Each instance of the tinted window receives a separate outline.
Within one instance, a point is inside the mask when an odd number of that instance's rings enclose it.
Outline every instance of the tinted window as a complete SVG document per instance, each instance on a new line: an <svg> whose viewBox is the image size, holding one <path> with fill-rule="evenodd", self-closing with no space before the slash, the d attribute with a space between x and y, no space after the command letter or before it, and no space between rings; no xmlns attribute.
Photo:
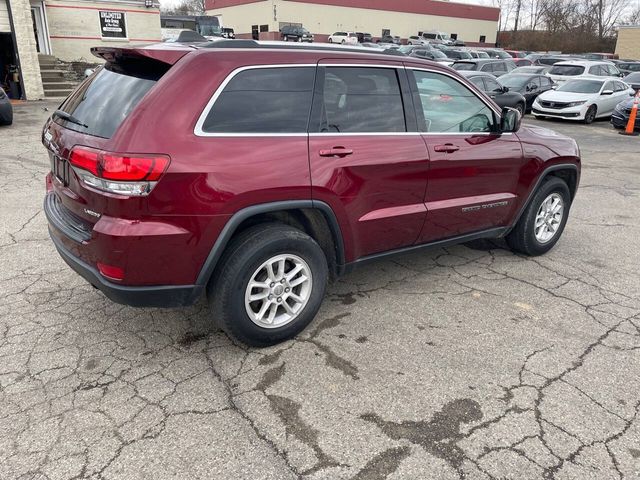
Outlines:
<svg viewBox="0 0 640 480"><path fill-rule="evenodd" d="M549 74L553 75L564 76L574 76L583 74L585 70L585 67L576 65L555 65L550 69Z"/></svg>
<svg viewBox="0 0 640 480"><path fill-rule="evenodd" d="M619 82L614 82L615 86L615 91L623 91L627 89L627 88L623 83Z"/></svg>
<svg viewBox="0 0 640 480"><path fill-rule="evenodd" d="M457 81L447 76L430 72L412 71L415 82L414 103L422 108L417 113L420 130L426 132L484 132L491 131L493 122L493 112L472 91Z"/></svg>
<svg viewBox="0 0 640 480"><path fill-rule="evenodd" d="M493 78L485 77L485 81L487 92L495 92L501 90L501 87L499 83L495 80Z"/></svg>
<svg viewBox="0 0 640 480"><path fill-rule="evenodd" d="M86 127L55 117L55 121L67 128L91 135L107 138L111 137L119 126L167 69L156 64L139 60L136 65L127 66L108 64L87 80L61 105L60 109L76 117Z"/></svg>
<svg viewBox="0 0 640 480"><path fill-rule="evenodd" d="M483 81L482 77L474 77L469 79L476 87L483 91L487 90Z"/></svg>
<svg viewBox="0 0 640 480"><path fill-rule="evenodd" d="M475 63L465 62L456 62L451 66L456 70L474 70L476 69L476 65Z"/></svg>
<svg viewBox="0 0 640 480"><path fill-rule="evenodd" d="M606 68L607 70L608 68L609 75L614 76L618 76L620 72L619 71L615 66L611 65L607 65Z"/></svg>
<svg viewBox="0 0 640 480"><path fill-rule="evenodd" d="M402 99L395 69L377 68L339 67L327 67L325 71L323 101L323 106L319 128L319 132L364 133L405 132L406 128Z"/></svg>
<svg viewBox="0 0 640 480"><path fill-rule="evenodd" d="M234 76L217 99L204 122L203 131L211 133L301 133L307 131L308 119L311 105L315 71L314 67L292 67L288 68L270 68L245 70Z"/></svg>
<svg viewBox="0 0 640 480"><path fill-rule="evenodd" d="M486 63L488 64L484 64L481 68L481 71L486 72L494 72L495 70L495 65L492 63Z"/></svg>

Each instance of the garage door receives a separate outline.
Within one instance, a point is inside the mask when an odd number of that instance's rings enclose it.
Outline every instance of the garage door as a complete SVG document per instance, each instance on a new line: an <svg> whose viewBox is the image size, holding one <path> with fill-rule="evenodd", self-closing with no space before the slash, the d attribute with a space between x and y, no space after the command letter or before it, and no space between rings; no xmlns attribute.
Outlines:
<svg viewBox="0 0 640 480"><path fill-rule="evenodd" d="M10 26L6 0L0 0L0 32L10 32Z"/></svg>

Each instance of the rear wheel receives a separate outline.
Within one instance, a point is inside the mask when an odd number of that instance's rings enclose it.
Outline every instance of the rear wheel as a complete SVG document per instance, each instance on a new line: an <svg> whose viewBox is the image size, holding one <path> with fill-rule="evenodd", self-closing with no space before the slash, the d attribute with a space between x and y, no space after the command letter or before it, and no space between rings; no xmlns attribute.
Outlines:
<svg viewBox="0 0 640 480"><path fill-rule="evenodd" d="M347 42L344 40L342 40L341 43L344 44Z"/></svg>
<svg viewBox="0 0 640 480"><path fill-rule="evenodd" d="M525 105L521 103L518 103L515 107L515 109L519 112L521 117L524 117L526 108L525 109Z"/></svg>
<svg viewBox="0 0 640 480"><path fill-rule="evenodd" d="M230 336L246 344L257 347L272 345L291 338L300 332L313 320L323 300L328 277L327 261L321 248L312 238L300 231L285 225L275 224L261 224L247 230L234 239L226 251L220 268L215 279L208 288L209 305L215 320Z"/></svg>
<svg viewBox="0 0 640 480"><path fill-rule="evenodd" d="M569 189L564 181L557 177L548 177L536 192L513 230L507 235L506 240L512 250L531 256L541 255L549 251L559 239L565 227L571 202Z"/></svg>
<svg viewBox="0 0 640 480"><path fill-rule="evenodd" d="M329 38L328 41L328 43L333 43L333 42L332 38Z"/></svg>
<svg viewBox="0 0 640 480"><path fill-rule="evenodd" d="M588 109L585 115L584 122L586 124L591 124L595 120L597 113L597 108L595 105L591 105Z"/></svg>

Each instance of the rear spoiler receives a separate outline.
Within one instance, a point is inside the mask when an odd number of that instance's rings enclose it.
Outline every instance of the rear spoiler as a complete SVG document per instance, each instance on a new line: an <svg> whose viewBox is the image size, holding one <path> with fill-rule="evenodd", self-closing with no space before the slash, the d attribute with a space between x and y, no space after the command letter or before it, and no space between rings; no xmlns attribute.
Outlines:
<svg viewBox="0 0 640 480"><path fill-rule="evenodd" d="M116 63L122 59L148 59L153 60L170 65L174 64L185 55L195 49L189 46L172 44L161 44L155 44L143 46L121 47L92 47L90 50L93 55L106 61Z"/></svg>

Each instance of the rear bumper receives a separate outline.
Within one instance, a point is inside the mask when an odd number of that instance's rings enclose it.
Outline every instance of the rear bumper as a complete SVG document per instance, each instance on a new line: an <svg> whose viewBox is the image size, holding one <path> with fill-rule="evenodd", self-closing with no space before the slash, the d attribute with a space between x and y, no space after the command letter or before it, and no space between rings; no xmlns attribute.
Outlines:
<svg viewBox="0 0 640 480"><path fill-rule="evenodd" d="M49 233L54 244L60 255L69 266L92 285L103 292L105 296L117 303L138 307L175 307L192 305L199 299L203 292L203 287L198 285L170 286L137 286L133 287L120 285L108 281L101 276L97 270L77 257L73 255L49 229Z"/></svg>

